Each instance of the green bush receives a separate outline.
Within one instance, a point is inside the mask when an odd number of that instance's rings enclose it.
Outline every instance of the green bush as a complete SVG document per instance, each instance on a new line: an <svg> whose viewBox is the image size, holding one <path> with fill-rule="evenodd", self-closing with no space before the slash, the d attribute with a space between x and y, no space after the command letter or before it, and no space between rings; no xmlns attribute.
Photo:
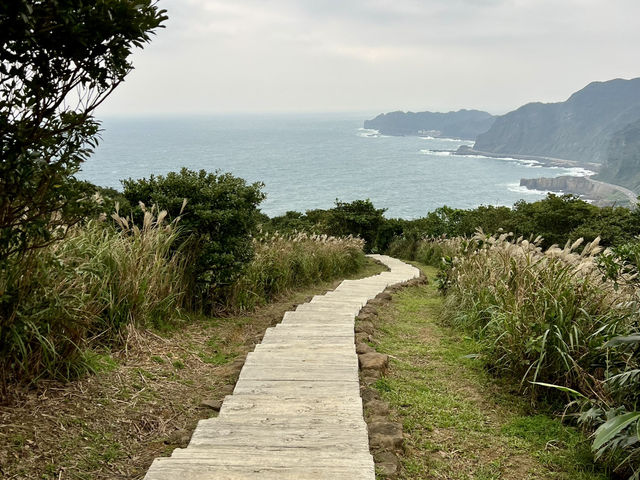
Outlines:
<svg viewBox="0 0 640 480"><path fill-rule="evenodd" d="M327 228L327 233L334 236L344 236L351 235L361 237L365 242L365 251L370 252L375 251L376 247L376 241L380 228L385 222L384 213L386 209L376 209L370 200L357 200L350 203L341 202L337 200L334 208L329 211L329 216Z"/></svg>
<svg viewBox="0 0 640 480"><path fill-rule="evenodd" d="M258 305L263 304L290 289L310 285L315 282L331 280L340 276L356 272L364 265L365 259L363 252L364 242L360 239L351 237L337 238L324 235L311 235L300 233L291 236L275 233L254 241L256 254L253 260L229 289L221 307L225 309L250 309Z"/></svg>
<svg viewBox="0 0 640 480"><path fill-rule="evenodd" d="M271 218L264 225L266 231L273 233L294 234L300 232L311 234L324 234L337 237L355 236L365 240L365 252L383 252L394 237L403 231L404 220L396 219L387 220L384 216L385 209L376 209L372 202L368 200L358 200L348 203L337 200L335 207L328 209L320 209L308 210L303 214L299 212L289 211L282 215Z"/></svg>
<svg viewBox="0 0 640 480"><path fill-rule="evenodd" d="M118 346L125 342L129 326L146 327L171 318L185 299L187 281L185 273L189 258L181 252L174 253L178 232L175 224L166 224L163 220L165 213L161 212L157 217L147 210L141 227L130 226L125 218L117 218L122 228L116 229L108 223L94 220L70 230L65 239L27 257L12 257L10 267L0 273L0 289L3 310L7 314L0 351L0 367L4 384L15 379L33 380L43 376L55 378L69 378L85 370L84 351L91 346ZM3 294L8 290L20 293L13 296Z"/></svg>
<svg viewBox="0 0 640 480"><path fill-rule="evenodd" d="M203 170L196 172L184 168L178 173L172 172L164 176L152 176L148 179L132 180L123 180L124 196L133 207L132 216L138 224L142 218L140 205L156 205L167 211L170 219L181 217L182 241L188 242L188 248L195 257L192 272L198 286L198 295L209 295L213 288L232 284L244 267L251 261L253 254L251 235L255 231L259 216L258 205L266 197L261 191L262 184L256 183L249 185L242 179L226 174L208 173Z"/></svg>

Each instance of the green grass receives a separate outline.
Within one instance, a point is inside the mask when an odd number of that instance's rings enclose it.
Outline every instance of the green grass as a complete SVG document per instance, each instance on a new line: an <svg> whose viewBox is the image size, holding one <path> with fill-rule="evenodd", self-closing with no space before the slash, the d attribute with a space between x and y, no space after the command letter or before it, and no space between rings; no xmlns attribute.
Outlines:
<svg viewBox="0 0 640 480"><path fill-rule="evenodd" d="M88 349L82 352L84 362L89 366L90 371L95 373L108 372L112 371L118 368L118 362L109 351L99 352Z"/></svg>
<svg viewBox="0 0 640 480"><path fill-rule="evenodd" d="M173 367L179 370L185 368L185 365L183 361L179 360L176 360L172 362Z"/></svg>
<svg viewBox="0 0 640 480"><path fill-rule="evenodd" d="M475 341L439 323L443 306L442 300L432 282L426 286L411 287L397 293L390 305L381 309L376 342L378 351L392 355L390 373L374 385L385 399L390 402L394 416L402 422L407 435L401 479L494 480L538 480L547 479L570 480L602 480L609 477L595 471L587 440L575 429L548 415L531 413L531 406L516 393L517 386L493 379L472 356L479 350ZM432 280L436 271L426 266L425 271Z"/></svg>

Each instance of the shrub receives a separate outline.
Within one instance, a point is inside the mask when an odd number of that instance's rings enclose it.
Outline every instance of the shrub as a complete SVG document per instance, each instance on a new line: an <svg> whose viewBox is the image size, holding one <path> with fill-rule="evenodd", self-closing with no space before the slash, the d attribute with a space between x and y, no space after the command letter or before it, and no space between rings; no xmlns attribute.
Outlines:
<svg viewBox="0 0 640 480"><path fill-rule="evenodd" d="M385 222L384 215L385 209L376 209L370 200L359 200L349 203L341 202L336 199L336 205L330 212L327 229L328 234L336 236L342 236L351 235L361 237L365 242L365 251L370 252L375 250L378 233L380 228Z"/></svg>
<svg viewBox="0 0 640 480"><path fill-rule="evenodd" d="M308 285L320 281L330 280L339 276L355 272L363 266L365 258L363 252L364 241L353 237L337 238L324 235L310 235L303 233L291 235L281 235L276 233L254 241L255 257L245 270L243 274L228 290L223 307L234 309L250 309L269 300L290 289Z"/></svg>
<svg viewBox="0 0 640 480"><path fill-rule="evenodd" d="M229 285L234 281L253 255L251 236L256 227L259 213L257 207L265 197L261 190L262 183L247 185L244 180L228 174L208 173L203 170L196 172L184 168L178 173L172 172L164 176L152 176L148 179L135 180L131 179L123 181L124 195L131 205L156 205L167 211L170 219L181 217L181 240L190 242L188 248L193 252L195 259L192 269L201 295L208 294L213 287ZM133 208L133 218L139 223L142 219L141 206Z"/></svg>

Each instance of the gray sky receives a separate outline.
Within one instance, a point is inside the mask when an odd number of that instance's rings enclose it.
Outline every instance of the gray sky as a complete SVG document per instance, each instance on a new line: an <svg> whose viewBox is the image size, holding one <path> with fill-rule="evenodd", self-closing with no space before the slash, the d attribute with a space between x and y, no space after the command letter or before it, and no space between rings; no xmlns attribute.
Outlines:
<svg viewBox="0 0 640 480"><path fill-rule="evenodd" d="M640 0L160 0L160 6L168 10L169 19L148 46L134 55L135 69L100 109L99 115L171 113L283 112L380 112L393 110L436 111L476 108L502 114L530 101L561 101L593 80L640 77Z"/></svg>

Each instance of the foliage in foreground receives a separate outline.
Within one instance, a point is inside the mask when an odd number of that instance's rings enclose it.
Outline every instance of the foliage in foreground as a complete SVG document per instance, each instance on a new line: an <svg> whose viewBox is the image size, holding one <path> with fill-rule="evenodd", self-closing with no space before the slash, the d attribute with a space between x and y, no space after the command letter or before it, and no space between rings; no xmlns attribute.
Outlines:
<svg viewBox="0 0 640 480"><path fill-rule="evenodd" d="M428 241L421 246L422 256L441 259L440 283L447 296L447 318L450 323L469 332L477 339L484 362L496 374L517 378L524 389L535 393L569 401L568 408L581 407L580 422L589 427L600 426L593 446L599 456L606 456L622 472L635 476L640 468L640 456L637 403L640 398L640 318L637 289L628 286L638 272L620 272L616 283L603 276L598 264L611 253L601 256L597 240L587 245L578 254L579 240L562 248L554 247L544 250L535 243L520 239L514 240L505 234L497 237L479 233L469 240L460 238Z"/></svg>
<svg viewBox="0 0 640 480"><path fill-rule="evenodd" d="M133 67L129 58L134 48L143 46L168 17L152 0L103 0L88 2L69 0L48 1L16 0L0 2L0 132L0 269L12 254L21 254L55 240L63 231L57 227L80 221L84 217L86 193L73 176L96 144L99 124L91 117L94 111L124 79Z"/></svg>
<svg viewBox="0 0 640 480"><path fill-rule="evenodd" d="M171 172L164 176L152 176L148 179L130 180L123 181L125 198L134 207L131 213L138 224L142 221L143 213L140 205L156 205L167 211L170 219L181 217L181 242L188 242L194 261L190 267L198 289L195 294L200 296L200 301L204 301L203 297L210 294L212 288L233 283L253 255L251 236L256 229L258 206L265 196L261 191L262 184L256 183L249 185L242 179L228 174L209 173L203 170L196 172L184 168L179 172Z"/></svg>
<svg viewBox="0 0 640 480"><path fill-rule="evenodd" d="M66 239L41 250L31 263L18 262L0 276L0 292L6 291L8 282L19 283L14 289L21 296L3 299L12 314L3 319L0 358L3 385L16 380L35 380L42 376L53 378L70 378L92 368L91 358L86 356L88 349L117 349L125 345L132 328L165 327L184 320L180 310L192 305L192 251L187 248L192 243L184 242L179 217L167 224L167 212L154 210L143 212L141 225L115 214L116 223L94 220L70 230ZM274 234L251 242L256 254L231 285L210 290L218 313L249 309L266 302L288 290L355 272L364 265L363 241L351 237L339 238L301 234L291 237Z"/></svg>
<svg viewBox="0 0 640 480"><path fill-rule="evenodd" d="M153 0L99 0L90 2L22 0L0 2L0 160L0 383L4 388L7 379L19 373L33 377L42 374L67 375L81 339L91 334L95 323L105 312L104 301L112 303L120 300L120 293L106 300L96 293L107 294L111 289L96 287L100 281L117 280L117 260L107 265L93 264L81 245L73 246L78 234L74 227L94 213L96 204L91 197L95 190L86 182L81 182L73 177L97 143L99 124L91 115L124 79L133 67L130 59L133 49L143 47L167 18ZM113 254L137 255L141 250L121 252L114 243ZM72 252L61 252L67 247L55 244L66 237ZM94 250L95 259L111 254ZM63 257L70 253L74 260Z"/></svg>
<svg viewBox="0 0 640 480"><path fill-rule="evenodd" d="M0 292L14 291L20 294L11 297L3 295L4 308L8 315L2 317L2 341L0 345L0 366L5 382L13 378L36 379L41 376L57 378L69 378L89 367L82 353L88 345L116 346L124 342L128 326L144 327L172 316L185 299L187 280L185 272L190 257L175 249L178 233L176 222L165 223L166 212L145 211L141 227L131 226L126 219L116 216L119 228L103 221L94 220L70 230L65 240L54 244L29 257L29 263L19 258L0 276Z"/></svg>
<svg viewBox="0 0 640 480"><path fill-rule="evenodd" d="M276 233L266 235L259 241L254 241L255 257L242 274L225 293L222 300L227 308L238 309L249 309L266 302L290 289L309 285L323 280L327 280L355 272L364 265L365 259L363 252L364 240L351 237L338 238L325 235L311 235L300 233L290 236L284 236Z"/></svg>

